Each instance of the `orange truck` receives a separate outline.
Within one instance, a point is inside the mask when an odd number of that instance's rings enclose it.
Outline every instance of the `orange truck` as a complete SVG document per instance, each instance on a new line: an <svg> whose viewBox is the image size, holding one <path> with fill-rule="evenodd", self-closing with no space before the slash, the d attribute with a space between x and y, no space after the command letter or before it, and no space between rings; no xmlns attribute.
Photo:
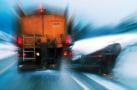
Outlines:
<svg viewBox="0 0 137 90"><path fill-rule="evenodd" d="M19 48L18 51L18 68L19 70L32 69L39 69L56 68L54 67L59 68L61 62L61 58L64 54L64 56L68 56L72 54L71 53L68 48L69 48L69 37L67 31L66 19L66 15L65 13L61 14L62 13L56 13L48 11L42 8L41 9L34 12L28 15L23 14L19 16L21 17L20 18L18 22L18 28L19 26L17 33L17 41L16 41Z"/></svg>

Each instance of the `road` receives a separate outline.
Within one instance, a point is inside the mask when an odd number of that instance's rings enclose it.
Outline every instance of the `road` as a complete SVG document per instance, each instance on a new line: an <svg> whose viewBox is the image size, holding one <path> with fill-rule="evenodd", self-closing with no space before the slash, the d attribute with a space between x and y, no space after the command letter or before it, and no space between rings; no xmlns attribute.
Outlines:
<svg viewBox="0 0 137 90"><path fill-rule="evenodd" d="M60 71L52 70L34 71L27 72L23 72L21 73L17 71L17 56L13 55L15 56L11 56L0 61L0 90L111 90L125 90L124 87L116 84L110 80L106 79L105 78L91 73L79 72L64 67L68 66L64 63L63 62L62 67Z"/></svg>

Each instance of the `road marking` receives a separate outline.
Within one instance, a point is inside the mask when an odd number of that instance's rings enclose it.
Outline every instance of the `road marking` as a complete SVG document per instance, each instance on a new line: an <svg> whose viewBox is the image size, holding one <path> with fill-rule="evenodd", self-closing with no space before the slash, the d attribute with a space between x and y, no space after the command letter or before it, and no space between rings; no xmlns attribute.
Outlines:
<svg viewBox="0 0 137 90"><path fill-rule="evenodd" d="M15 61L13 62L6 67L4 69L0 70L0 74L2 74L6 71L17 62Z"/></svg>
<svg viewBox="0 0 137 90"><path fill-rule="evenodd" d="M76 78L73 76L70 77L78 84L85 90L90 90L88 87L81 82Z"/></svg>
<svg viewBox="0 0 137 90"><path fill-rule="evenodd" d="M128 90L124 88L124 87L114 83L110 81L105 80L105 79L95 75L92 74L82 73L90 79L93 80L99 84L103 86L109 90Z"/></svg>

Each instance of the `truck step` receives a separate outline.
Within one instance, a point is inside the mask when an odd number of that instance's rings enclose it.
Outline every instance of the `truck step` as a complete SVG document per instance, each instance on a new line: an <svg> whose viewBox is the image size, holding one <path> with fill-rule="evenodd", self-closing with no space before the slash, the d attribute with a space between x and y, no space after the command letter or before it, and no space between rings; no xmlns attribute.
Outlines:
<svg viewBox="0 0 137 90"><path fill-rule="evenodd" d="M34 58L23 58L26 59L36 59Z"/></svg>
<svg viewBox="0 0 137 90"><path fill-rule="evenodd" d="M34 44L23 44L26 45L36 45Z"/></svg>
<svg viewBox="0 0 137 90"><path fill-rule="evenodd" d="M33 50L31 51L23 51L26 52L36 52Z"/></svg>

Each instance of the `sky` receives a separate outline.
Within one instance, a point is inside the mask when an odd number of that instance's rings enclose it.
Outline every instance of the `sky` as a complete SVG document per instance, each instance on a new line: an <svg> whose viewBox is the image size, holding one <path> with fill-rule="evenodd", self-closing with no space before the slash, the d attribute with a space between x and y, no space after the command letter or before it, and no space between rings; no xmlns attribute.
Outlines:
<svg viewBox="0 0 137 90"><path fill-rule="evenodd" d="M93 25L97 27L109 25L118 24L122 19L131 14L137 12L137 4L136 6L137 0L100 0L102 1L98 0L66 0L36 0L32 2L31 0L19 0L20 2L25 8L30 5L35 5L35 7L38 6L38 3L41 3L48 8L54 9L57 8L61 9L65 9L67 5L69 8L69 16L74 15L76 16L76 22L83 22L83 24L88 23L88 22L93 24ZM50 7L54 7L56 8L52 8Z"/></svg>
<svg viewBox="0 0 137 90"><path fill-rule="evenodd" d="M15 17L15 12L14 14L15 11L13 7L13 0L9 0L12 1L10 3L6 1L9 1L7 0L0 0L0 31L3 31L9 34L12 34L13 35L15 28L15 23L14 25Z"/></svg>
<svg viewBox="0 0 137 90"><path fill-rule="evenodd" d="M124 19L125 19L127 18L124 18L137 12L137 4L136 6L137 0L72 0L33 0L0 0L0 30L2 29L7 32L10 33L12 33L13 29L15 29L13 24L14 20L15 17L17 16L14 8L17 3L15 2L18 2L22 7L24 11L36 9L38 8L41 3L45 8L47 8L53 10L65 10L67 6L68 8L68 14L70 18L73 14L75 17L75 24L80 23L78 22L82 23L83 26L89 23L90 24L95 27L109 26L118 24L119 23Z"/></svg>

